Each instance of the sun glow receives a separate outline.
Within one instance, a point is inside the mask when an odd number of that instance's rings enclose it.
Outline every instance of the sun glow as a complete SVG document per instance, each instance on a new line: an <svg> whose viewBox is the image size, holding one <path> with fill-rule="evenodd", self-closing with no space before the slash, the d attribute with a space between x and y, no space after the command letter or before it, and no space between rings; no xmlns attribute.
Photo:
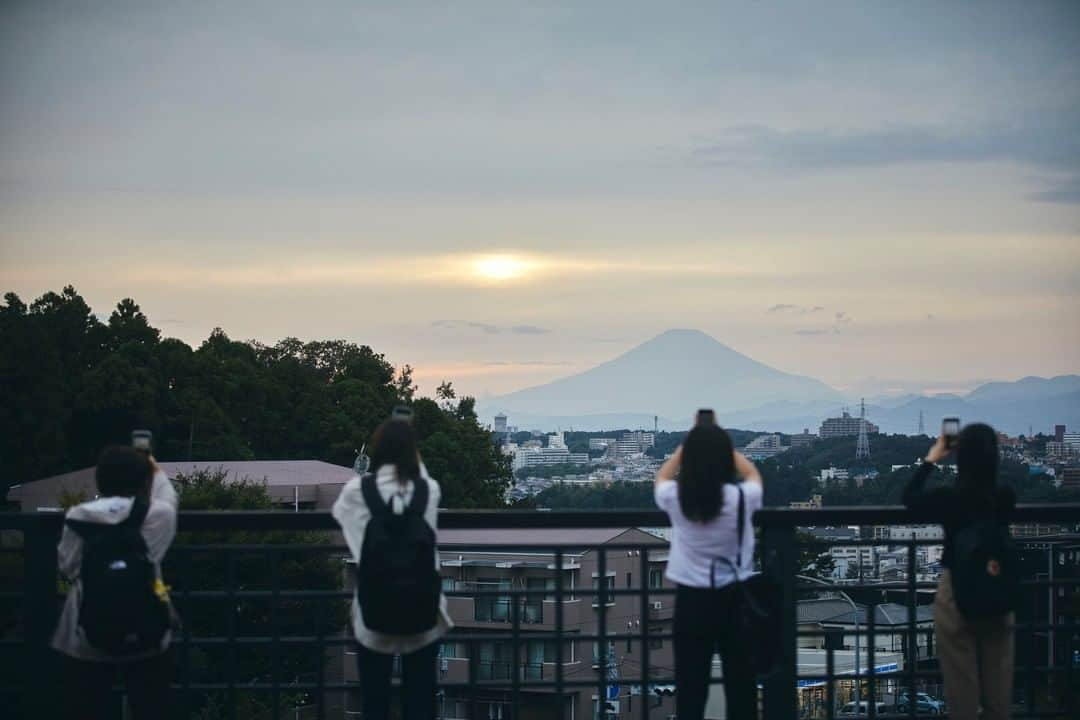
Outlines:
<svg viewBox="0 0 1080 720"><path fill-rule="evenodd" d="M481 279L493 282L505 282L522 278L532 268L532 264L520 258L507 255L492 255L477 258L472 265L473 274Z"/></svg>

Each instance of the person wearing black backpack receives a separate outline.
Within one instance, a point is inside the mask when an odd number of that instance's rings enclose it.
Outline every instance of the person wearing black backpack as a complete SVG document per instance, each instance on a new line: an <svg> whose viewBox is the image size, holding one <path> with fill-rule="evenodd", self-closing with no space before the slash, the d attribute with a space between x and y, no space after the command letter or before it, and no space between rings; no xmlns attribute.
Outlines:
<svg viewBox="0 0 1080 720"><path fill-rule="evenodd" d="M51 646L67 658L64 702L67 718L93 719L115 716L109 709L113 681L118 674L122 678L133 720L162 718L168 705L170 667L167 649L170 642L171 611L159 566L176 533L178 497L165 472L158 470L151 457L130 447L112 445L102 452L94 472L100 497L68 509L58 551L59 570L71 584Z"/></svg>
<svg viewBox="0 0 1080 720"><path fill-rule="evenodd" d="M436 533L440 486L429 477L418 453L415 435L409 420L395 417L381 424L373 434L369 471L348 481L333 505L332 514L340 525L355 562L356 592L352 609L352 623L356 640L364 720L381 720L390 716L392 656L402 656L404 720L431 720L435 715L438 640L453 626L441 590Z"/></svg>
<svg viewBox="0 0 1080 720"><path fill-rule="evenodd" d="M1010 487L997 485L998 449L996 432L986 424L966 425L955 441L957 477L954 485L925 490L925 483L937 464L952 452L944 434L938 439L904 491L904 505L945 526L945 541L941 572L934 607L939 662L943 673L949 716L961 720L1004 720L1009 717L1013 685L1015 608L1019 594L1018 559L1009 534L1008 521L1015 506L1015 494ZM981 699L983 714L978 713Z"/></svg>
<svg viewBox="0 0 1080 720"><path fill-rule="evenodd" d="M727 432L715 424L710 411L699 414L698 425L689 431L684 442L661 467L656 476L654 495L656 505L670 516L673 533L665 576L676 584L674 625L673 630L677 717L681 720L700 720L704 715L711 677L713 655L718 651L722 659L727 717L749 720L757 717L755 670L747 660L748 643L763 640L746 637L740 630L741 582L753 575L750 564L754 551L753 513L763 505L763 487L760 473L748 459L735 450Z"/></svg>

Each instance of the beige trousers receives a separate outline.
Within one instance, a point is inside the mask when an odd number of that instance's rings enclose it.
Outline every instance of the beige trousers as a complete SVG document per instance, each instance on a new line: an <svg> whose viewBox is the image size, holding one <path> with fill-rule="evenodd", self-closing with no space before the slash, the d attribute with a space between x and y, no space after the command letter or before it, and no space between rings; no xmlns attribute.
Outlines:
<svg viewBox="0 0 1080 720"><path fill-rule="evenodd" d="M958 609L954 599L951 576L947 568L940 578L934 604L935 627L938 647L938 657L944 678L947 710L951 718L958 720L976 720L981 697L985 720L1007 720L1010 716L1013 683L1015 615L1011 613L1003 617L972 620L963 616Z"/></svg>

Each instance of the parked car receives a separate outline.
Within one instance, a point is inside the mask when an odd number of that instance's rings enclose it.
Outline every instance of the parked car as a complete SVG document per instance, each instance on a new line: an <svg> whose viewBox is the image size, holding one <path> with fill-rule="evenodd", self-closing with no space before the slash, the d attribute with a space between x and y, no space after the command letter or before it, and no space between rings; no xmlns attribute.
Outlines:
<svg viewBox="0 0 1080 720"><path fill-rule="evenodd" d="M915 693L916 712L920 715L939 715L944 712L945 706L943 701L930 696L926 693L920 692ZM908 694L905 692L900 694L897 700L897 711L901 713L905 713L909 711L910 703Z"/></svg>
<svg viewBox="0 0 1080 720"><path fill-rule="evenodd" d="M868 701L861 701L857 703L850 702L842 706L840 710L837 714L837 717L848 718L869 718L869 705ZM890 712L890 706L882 702L875 703L875 713L879 716Z"/></svg>

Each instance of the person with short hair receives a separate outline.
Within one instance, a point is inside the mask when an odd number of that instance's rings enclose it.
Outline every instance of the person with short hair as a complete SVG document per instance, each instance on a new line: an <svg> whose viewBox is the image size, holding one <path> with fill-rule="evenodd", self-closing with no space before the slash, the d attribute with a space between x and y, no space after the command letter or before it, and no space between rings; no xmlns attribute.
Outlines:
<svg viewBox="0 0 1080 720"><path fill-rule="evenodd" d="M64 702L67 718L91 719L108 717L109 698L115 677L121 676L133 720L149 720L162 717L162 707L167 707L171 669L167 650L172 637L166 621L159 641L130 654L118 655L92 642L80 618L84 598L82 572L86 541L82 535L109 532L129 520L133 513L145 514L137 528L143 542L145 558L151 563L155 576L152 592L158 593L160 602L167 605L160 565L176 533L178 497L166 474L158 468L150 455L126 446L114 445L104 449L94 470L99 497L70 508L65 515L65 523L58 549L59 570L71 584L52 642L52 647L65 656L67 681Z"/></svg>
<svg viewBox="0 0 1080 720"><path fill-rule="evenodd" d="M690 429L683 444L664 462L657 474L654 491L655 503L670 516L673 532L666 576L677 585L673 628L677 717L681 720L703 719L711 679L712 657L718 650L723 663L724 686L728 718L757 718L756 684L754 675L740 659L741 649L732 630L738 610L734 583L740 567L749 575L755 545L751 515L762 506L763 490L761 477L753 463L735 450L727 432L710 421ZM744 500L746 518L739 557L738 514L740 491ZM715 562L719 558L729 560L731 564Z"/></svg>

